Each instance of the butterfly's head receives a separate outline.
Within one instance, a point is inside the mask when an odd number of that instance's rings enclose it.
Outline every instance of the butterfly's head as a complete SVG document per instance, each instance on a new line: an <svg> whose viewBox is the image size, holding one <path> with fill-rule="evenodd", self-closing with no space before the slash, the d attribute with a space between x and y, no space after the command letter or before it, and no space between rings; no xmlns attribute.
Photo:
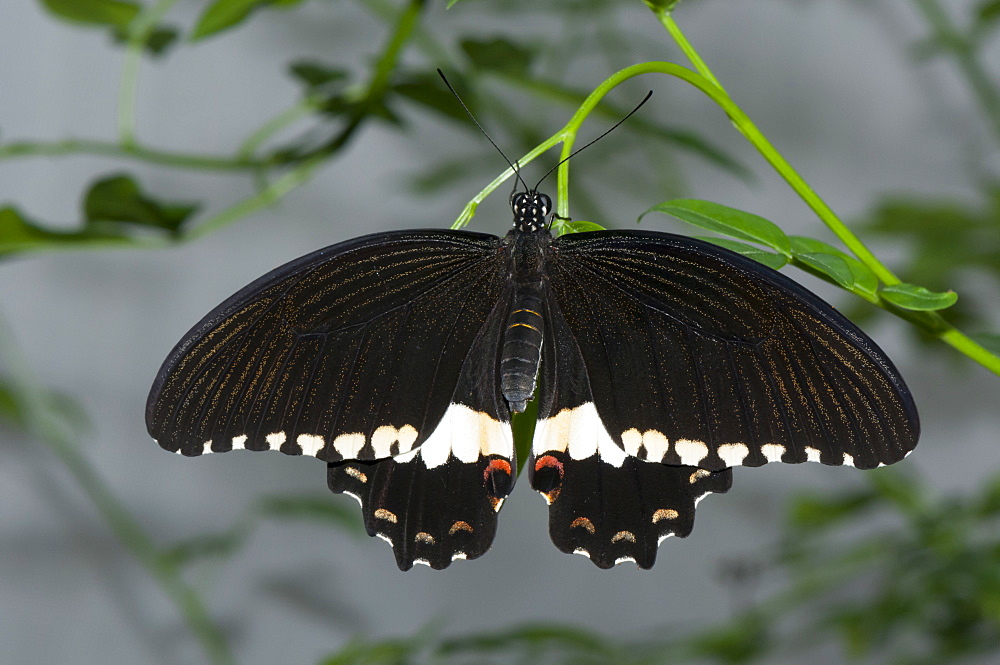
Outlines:
<svg viewBox="0 0 1000 665"><path fill-rule="evenodd" d="M510 203L514 218L514 227L521 231L528 232L538 231L547 227L547 219L552 209L552 200L545 194L533 190L512 193Z"/></svg>

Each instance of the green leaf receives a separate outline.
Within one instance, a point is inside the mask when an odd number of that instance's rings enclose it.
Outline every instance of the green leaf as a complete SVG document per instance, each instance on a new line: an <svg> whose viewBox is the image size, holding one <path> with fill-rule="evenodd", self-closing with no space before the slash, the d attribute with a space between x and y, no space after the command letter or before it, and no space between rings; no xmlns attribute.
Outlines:
<svg viewBox="0 0 1000 665"><path fill-rule="evenodd" d="M396 77L396 81L391 86L391 92L404 97L425 107L449 119L457 121L465 127L475 129L469 120L461 106L447 89L443 87L440 79L436 74L422 73L405 73ZM474 95L462 91L461 79L453 76L449 79L462 96L463 100L473 113L476 114L476 100Z"/></svg>
<svg viewBox="0 0 1000 665"><path fill-rule="evenodd" d="M976 10L976 27L979 28L987 26L1000 21L1000 0L982 0Z"/></svg>
<svg viewBox="0 0 1000 665"><path fill-rule="evenodd" d="M879 294L886 301L900 308L917 311L933 311L945 309L954 305L958 299L958 294L952 291L942 292L934 292L923 287L904 283L884 287Z"/></svg>
<svg viewBox="0 0 1000 665"><path fill-rule="evenodd" d="M199 207L195 204L174 204L160 203L143 194L135 181L127 175L116 175L97 181L86 194L83 207L88 226L101 222L119 222L160 228L175 234L179 233L181 226Z"/></svg>
<svg viewBox="0 0 1000 665"><path fill-rule="evenodd" d="M762 244L771 248L785 256L791 256L789 240L782 230L771 222L759 216L712 202L692 199L676 199L655 205L640 215L639 220L651 212L659 212L669 215L700 228L731 236L741 240Z"/></svg>
<svg viewBox="0 0 1000 665"><path fill-rule="evenodd" d="M516 454L517 466L516 474L520 473L525 461L530 455L532 442L537 418L538 405L536 392L535 397L528 403L524 412L512 414L512 419L511 423Z"/></svg>
<svg viewBox="0 0 1000 665"><path fill-rule="evenodd" d="M854 518L875 505L877 497L873 490L851 492L831 497L822 497L814 495L800 495L793 499L788 516L789 526L797 530L816 531L830 527Z"/></svg>
<svg viewBox="0 0 1000 665"><path fill-rule="evenodd" d="M263 7L293 6L301 3L303 0L215 0L206 9L197 22L191 36L192 41L198 40L232 28L245 20L256 10Z"/></svg>
<svg viewBox="0 0 1000 665"><path fill-rule="evenodd" d="M764 250L760 248L737 241L726 238L695 236L695 238L708 242L737 253L745 257L763 264L773 269L778 270L789 262L785 256Z"/></svg>
<svg viewBox="0 0 1000 665"><path fill-rule="evenodd" d="M475 69L496 71L517 76L525 76L528 71L536 53L535 49L529 48L503 38L496 38L488 40L465 39L460 42L460 46L467 56Z"/></svg>
<svg viewBox="0 0 1000 665"><path fill-rule="evenodd" d="M864 295L870 300L877 298L878 278L870 269L859 261L840 250L822 241L812 238L793 235L790 239L793 258L822 277L826 277L843 288Z"/></svg>
<svg viewBox="0 0 1000 665"><path fill-rule="evenodd" d="M284 496L266 497L260 501L258 508L260 515L264 517L286 519L290 518L315 520L327 523L359 536L365 534L364 526L356 510L339 502L332 501L331 497L308 495L304 496Z"/></svg>
<svg viewBox="0 0 1000 665"><path fill-rule="evenodd" d="M680 3L681 0L643 0L644 3L652 10L657 13L663 12L668 13L672 12L676 6Z"/></svg>
<svg viewBox="0 0 1000 665"><path fill-rule="evenodd" d="M143 46L150 55L157 56L162 56L176 43L180 35L179 31L175 28L171 27L155 27L147 37ZM115 29L112 34L115 41L120 44L124 44L128 42L129 38L127 31L122 29Z"/></svg>
<svg viewBox="0 0 1000 665"><path fill-rule="evenodd" d="M911 476L894 469L877 469L865 474L881 498L890 502L900 508L903 513L910 515L916 515L922 513L926 504L924 497L928 489L918 482Z"/></svg>
<svg viewBox="0 0 1000 665"><path fill-rule="evenodd" d="M139 5L133 2L127 2L120 0L41 0L44 7L53 14L68 21L93 25L110 26L124 30L140 11Z"/></svg>
<svg viewBox="0 0 1000 665"><path fill-rule="evenodd" d="M89 244L129 243L129 239L123 233L89 228L71 231L50 231L24 216L20 211L12 207L0 208L0 256L27 251L63 247L70 244L84 245Z"/></svg>
<svg viewBox="0 0 1000 665"><path fill-rule="evenodd" d="M562 235L576 233L595 231L602 231L607 229L596 223L588 221L562 221L557 219L554 228L557 228L557 235Z"/></svg>
<svg viewBox="0 0 1000 665"><path fill-rule="evenodd" d="M342 68L330 67L322 63L314 61L302 60L291 63L289 67L290 74L311 89L325 88L334 83L339 88L349 79L349 72Z"/></svg>

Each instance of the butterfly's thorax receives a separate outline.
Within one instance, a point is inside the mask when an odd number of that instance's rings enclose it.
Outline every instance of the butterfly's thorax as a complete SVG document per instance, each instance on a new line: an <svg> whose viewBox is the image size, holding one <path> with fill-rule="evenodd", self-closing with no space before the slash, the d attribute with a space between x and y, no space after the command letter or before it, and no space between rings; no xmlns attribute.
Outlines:
<svg viewBox="0 0 1000 665"><path fill-rule="evenodd" d="M543 253L552 241L551 235L545 230L526 232L516 228L507 235L512 256L513 299L504 334L500 364L501 390L512 412L522 412L534 393L540 358L544 330L542 312Z"/></svg>

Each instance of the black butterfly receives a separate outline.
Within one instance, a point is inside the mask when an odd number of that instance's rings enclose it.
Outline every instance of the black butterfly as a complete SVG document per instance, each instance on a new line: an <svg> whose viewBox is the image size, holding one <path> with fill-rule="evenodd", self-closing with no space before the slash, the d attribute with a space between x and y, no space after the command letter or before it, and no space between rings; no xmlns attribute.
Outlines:
<svg viewBox="0 0 1000 665"><path fill-rule="evenodd" d="M421 562L436 568L484 554L494 539L497 512L516 480L511 411L523 411L539 383L538 419L528 468L531 485L549 502L551 538L561 551L585 554L602 569L627 560L649 569L664 537L689 535L698 499L731 487L731 467L812 461L867 469L897 462L916 446L919 427L915 405L895 367L871 339L817 296L775 271L717 246L675 235L640 231L599 231L552 238L546 223L552 201L534 190L513 195L514 229L503 237L460 231L401 231L370 235L321 249L268 273L226 300L189 331L165 361L148 396L147 429L164 449L190 456L241 449L313 455L327 462L329 488L360 500L368 533L390 541L401 570Z"/></svg>

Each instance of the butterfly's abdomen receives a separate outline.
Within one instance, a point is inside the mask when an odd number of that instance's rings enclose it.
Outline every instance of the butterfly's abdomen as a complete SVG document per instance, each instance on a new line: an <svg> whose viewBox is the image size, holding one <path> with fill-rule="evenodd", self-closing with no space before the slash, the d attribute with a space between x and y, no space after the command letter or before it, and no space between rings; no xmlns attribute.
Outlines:
<svg viewBox="0 0 1000 665"><path fill-rule="evenodd" d="M542 264L538 234L524 233L516 244L514 252L514 296L504 335L500 367L501 390L512 412L523 412L527 402L533 397L540 359L543 336L542 299Z"/></svg>

